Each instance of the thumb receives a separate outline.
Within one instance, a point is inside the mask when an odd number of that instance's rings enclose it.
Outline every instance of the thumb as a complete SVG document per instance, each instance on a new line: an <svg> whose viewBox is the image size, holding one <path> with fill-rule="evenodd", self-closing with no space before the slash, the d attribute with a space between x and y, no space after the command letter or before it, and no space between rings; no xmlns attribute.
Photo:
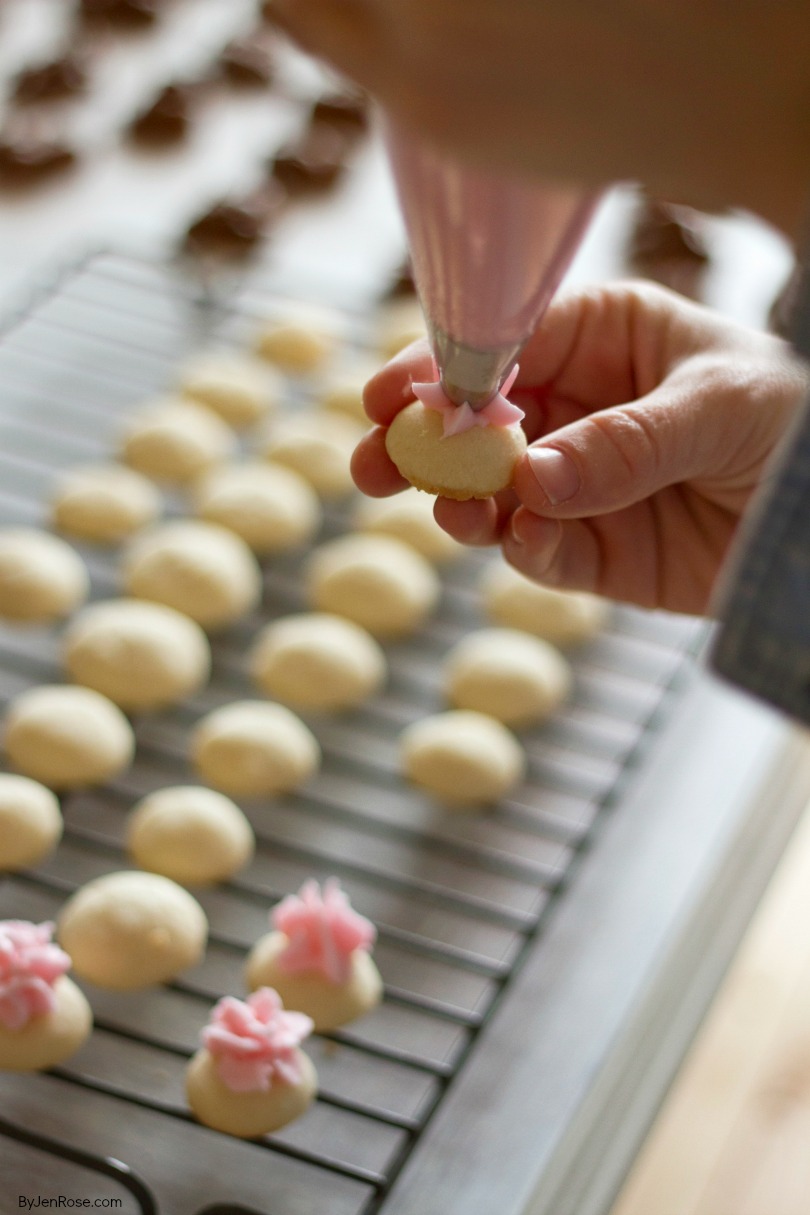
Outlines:
<svg viewBox="0 0 810 1215"><path fill-rule="evenodd" d="M592 516L618 511L647 498L664 487L693 478L707 472L717 473L728 455L729 423L723 400L715 400L711 409L699 409L694 395L669 386L663 386L633 403L597 411L548 435L531 445L517 466L513 485L522 503L536 514L565 518Z"/></svg>

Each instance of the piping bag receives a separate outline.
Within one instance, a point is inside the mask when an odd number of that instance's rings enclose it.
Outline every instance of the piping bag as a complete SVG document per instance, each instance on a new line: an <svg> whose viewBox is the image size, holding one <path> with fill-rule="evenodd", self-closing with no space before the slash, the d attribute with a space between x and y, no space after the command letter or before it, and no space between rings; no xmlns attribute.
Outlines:
<svg viewBox="0 0 810 1215"><path fill-rule="evenodd" d="M407 233L415 285L425 317L442 387L452 402L479 410L492 400L515 367L521 349L536 328L580 244L602 193L578 187L537 182L458 164L426 144L383 113L381 124Z"/></svg>

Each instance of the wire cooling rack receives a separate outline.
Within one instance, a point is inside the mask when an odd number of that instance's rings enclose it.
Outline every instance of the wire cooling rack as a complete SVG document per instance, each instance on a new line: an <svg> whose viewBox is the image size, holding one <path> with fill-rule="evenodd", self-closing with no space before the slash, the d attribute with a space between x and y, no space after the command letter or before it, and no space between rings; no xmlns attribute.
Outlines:
<svg viewBox="0 0 810 1215"><path fill-rule="evenodd" d="M339 718L311 721L325 754L322 772L299 794L243 805L258 836L256 859L239 877L198 895L211 921L210 943L204 962L175 982L144 992L122 994L87 988L95 1016L95 1032L77 1056L43 1075L0 1075L0 1154L4 1211L20 1209L19 1195L88 1197L99 1206L148 1215L371 1215L385 1209L386 1196L406 1160L417 1152L443 1097L475 1052L477 1040L560 900L577 898L577 858L586 847L599 848L599 821L621 812L623 786L643 760L645 745L661 730L701 631L693 620L617 608L602 634L576 651L574 697L547 725L524 735L530 765L524 786L494 809L473 815L444 812L400 782L395 740L402 726L441 706L438 661L455 638L486 621L475 589L483 555L472 553L446 571L440 611L415 639L388 646L389 686L365 707ZM42 525L56 473L68 467L109 456L123 415L140 400L165 388L178 359L196 340L189 302L170 273L134 259L103 255L62 278L13 321L0 344L0 522ZM321 1081L317 1102L302 1120L261 1141L241 1142L195 1124L184 1105L183 1073L214 999L242 992L244 954L266 927L270 905L309 878L339 875L355 907L378 925L377 960L386 985L382 1005L355 1025L307 1043ZM0 916L53 919L65 899L84 881L128 865L123 846L124 815L136 799L162 786L194 779L185 759L188 730L205 710L253 692L245 671L246 643L262 620L303 607L299 555L266 563L262 612L216 639L211 687L174 711L135 720L139 756L130 772L103 789L64 797L65 836L54 856L37 868L0 880ZM59 629L0 629L0 701L27 687L60 679ZM236 341L280 303L255 285L230 313L223 333ZM116 558L87 547L95 598L117 592ZM329 511L320 540L346 529L348 507ZM362 345L368 338L365 319L347 317L348 342ZM290 384L291 408L306 398L306 386Z"/></svg>

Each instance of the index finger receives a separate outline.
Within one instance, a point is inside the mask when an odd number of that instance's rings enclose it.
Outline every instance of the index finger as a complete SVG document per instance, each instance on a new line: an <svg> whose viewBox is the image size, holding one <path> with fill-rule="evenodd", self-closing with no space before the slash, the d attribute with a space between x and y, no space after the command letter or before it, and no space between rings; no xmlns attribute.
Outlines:
<svg viewBox="0 0 810 1215"><path fill-rule="evenodd" d="M416 399L412 389L413 382L431 381L434 377L433 359L426 339L419 339L399 352L369 380L364 389L363 400L366 412L372 421L383 426L389 426L399 411Z"/></svg>

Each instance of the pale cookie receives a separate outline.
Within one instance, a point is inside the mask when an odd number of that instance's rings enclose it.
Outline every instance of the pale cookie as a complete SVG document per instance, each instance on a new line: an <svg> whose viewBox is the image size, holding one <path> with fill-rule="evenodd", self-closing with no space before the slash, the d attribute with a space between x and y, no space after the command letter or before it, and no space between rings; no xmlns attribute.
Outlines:
<svg viewBox="0 0 810 1215"><path fill-rule="evenodd" d="M165 876L183 884L209 885L231 877L246 865L253 855L255 843L253 831L246 817L236 804L222 794L200 786L177 786L160 790L144 798L133 807L128 820L126 839L129 854L139 867Z"/></svg>
<svg viewBox="0 0 810 1215"><path fill-rule="evenodd" d="M345 497L355 489L350 469L353 452L363 433L363 429L348 417L326 412L301 411L281 417L271 426L261 445L261 453L264 458L293 470L306 480L322 498L329 500Z"/></svg>
<svg viewBox="0 0 810 1215"><path fill-rule="evenodd" d="M133 990L169 980L201 960L207 943L208 926L206 916L198 902L185 889L166 877L150 873L123 871L107 874L88 882L66 902L58 919L58 940L71 957L76 974L98 986L122 991Z"/></svg>
<svg viewBox="0 0 810 1215"><path fill-rule="evenodd" d="M70 471L61 478L56 488L51 505L53 525L61 531L81 539L101 544L114 544L126 539L158 519L163 509L162 497L156 487L142 474L120 465L111 464L85 467Z"/></svg>
<svg viewBox="0 0 810 1215"><path fill-rule="evenodd" d="M253 1138L273 1132L302 1115L311 1104L317 1089L317 1077L313 1063L298 1045L312 1030L312 1020L301 1012L285 1011L276 992L264 987L243 1001L224 996L214 1007L209 1024L201 1032L202 1047L190 1060L186 1073L186 1094L191 1111L200 1122L216 1130L242 1138Z"/></svg>
<svg viewBox="0 0 810 1215"><path fill-rule="evenodd" d="M251 950L246 963L246 981L250 988L272 987L278 992L286 1006L300 1010L312 1018L316 1031L329 1032L369 1012L382 998L383 982L370 953L378 934L373 924L354 910L336 878L328 878L321 889L316 880L306 881L297 894L288 895L271 910L270 918L274 931L261 938Z"/></svg>
<svg viewBox="0 0 810 1215"><path fill-rule="evenodd" d="M126 424L120 446L121 457L129 466L151 478L174 485L187 485L212 468L230 458L235 452L235 435L216 413L201 404L180 398L166 397L138 410Z"/></svg>
<svg viewBox="0 0 810 1215"><path fill-rule="evenodd" d="M198 354L183 365L178 376L177 389L182 396L205 405L236 430L253 426L277 408L283 393L283 380L266 362L237 353L223 351Z"/></svg>
<svg viewBox="0 0 810 1215"><path fill-rule="evenodd" d="M463 808L497 801L518 785L525 771L525 755L518 741L505 726L489 715L466 710L453 710L422 719L407 727L400 736L400 753L402 770L407 779L449 806Z"/></svg>
<svg viewBox="0 0 810 1215"><path fill-rule="evenodd" d="M560 646L573 645L593 637L608 621L610 609L608 601L597 596L583 592L563 591L544 586L527 578L505 562L499 560L490 564L481 576L480 589L486 615L496 624L525 631Z"/></svg>
<svg viewBox="0 0 810 1215"><path fill-rule="evenodd" d="M26 1072L44 1069L63 1061L79 1048L90 1033L92 1016L89 1004L79 989L66 977L72 963L68 954L53 942L53 923L8 919L0 921L0 1069Z"/></svg>
<svg viewBox="0 0 810 1215"><path fill-rule="evenodd" d="M440 583L433 567L414 549L394 537L379 535L347 535L323 545L312 554L306 572L309 600L315 609L347 617L379 638L400 637L413 633L426 621L438 602Z"/></svg>
<svg viewBox="0 0 810 1215"><path fill-rule="evenodd" d="M201 518L220 525L234 532L244 540L255 553L263 555L286 551L308 542L318 530L321 520L321 509L318 496L308 481L290 468L277 464L251 461L241 464L227 465L207 475L195 489L195 511Z"/></svg>
<svg viewBox="0 0 810 1215"><path fill-rule="evenodd" d="M458 559L465 551L464 547L440 527L433 515L434 499L414 488L410 488L386 498L375 498L361 497L353 516L354 527L359 531L393 536L408 543L432 563L441 564Z"/></svg>
<svg viewBox="0 0 810 1215"><path fill-rule="evenodd" d="M252 611L260 602L262 586L261 571L252 552L240 537L220 526L202 521L186 520L163 525L138 537L127 547L123 563L123 581L126 592L135 597L162 603L190 617L206 629L215 629L229 624Z"/></svg>
<svg viewBox="0 0 810 1215"><path fill-rule="evenodd" d="M298 375L311 373L320 369L327 363L337 349L340 327L334 314L303 305L297 308L291 308L284 317L264 323L255 338L255 352L287 373Z"/></svg>
<svg viewBox="0 0 810 1215"><path fill-rule="evenodd" d="M348 977L341 983L331 983L318 973L290 973L285 970L281 959L289 946L289 938L276 930L259 939L249 953L246 965L246 984L252 990L265 986L276 989L287 1007L303 1011L312 1018L316 1032L329 1032L366 1014L380 1002L383 991L383 983L377 967L369 952L355 949L350 960Z"/></svg>
<svg viewBox="0 0 810 1215"><path fill-rule="evenodd" d="M417 488L426 492L462 501L474 498L485 499L511 485L516 463L527 448L525 433L519 424L475 426L464 432L445 436L443 415L416 400L398 413L386 433L385 445L388 454L402 476Z"/></svg>
<svg viewBox="0 0 810 1215"><path fill-rule="evenodd" d="M92 1028L92 1010L84 994L68 976L62 974L53 985L55 1005L52 1010L32 1019L20 1030L10 1030L0 1024L0 1069L18 1072L29 1072L46 1070L63 1062L76 1053L90 1035Z"/></svg>
<svg viewBox="0 0 810 1215"><path fill-rule="evenodd" d="M214 787L234 796L270 796L292 790L303 784L319 768L320 748L313 734L299 718L284 706L260 701L240 701L222 707L205 716L196 726L190 741L191 758L202 779Z"/></svg>
<svg viewBox="0 0 810 1215"><path fill-rule="evenodd" d="M518 630L491 628L477 631L462 638L447 654L443 667L443 681L447 699L455 708L475 710L492 716L509 726L526 726L544 721L568 695L571 687L571 671L568 663L552 645Z"/></svg>
<svg viewBox="0 0 810 1215"><path fill-rule="evenodd" d="M120 710L108 698L89 688L53 685L30 689L12 700L5 719L5 750L11 765L29 777L57 790L67 790L104 783L123 772L133 760L135 742L131 726Z"/></svg>
<svg viewBox="0 0 810 1215"><path fill-rule="evenodd" d="M366 383L380 368L380 363L369 359L352 363L334 370L318 393L318 401L323 409L348 417L365 428L370 424L363 403L363 394Z"/></svg>
<svg viewBox="0 0 810 1215"><path fill-rule="evenodd" d="M377 328L377 342L380 353L385 360L391 359L402 350L416 341L426 339L427 333L423 312L416 298L387 302L380 310Z"/></svg>
<svg viewBox="0 0 810 1215"><path fill-rule="evenodd" d="M204 686L209 677L211 662L210 648L206 635L195 621L166 605L133 599L122 599L96 603L84 609L72 622L65 635L63 653L66 669L74 681L103 694L125 710L148 711L173 705Z"/></svg>
<svg viewBox="0 0 810 1215"><path fill-rule="evenodd" d="M62 540L45 532L30 528L0 528L0 619L30 623L47 623L67 615L86 599L89 589L89 576L84 563L78 554Z"/></svg>
<svg viewBox="0 0 810 1215"><path fill-rule="evenodd" d="M317 711L334 711L359 705L380 688L385 680L387 667L383 651L371 635L352 621L326 613L311 613L291 616L275 620L264 628L257 638L250 657L251 674L261 691L298 709Z"/></svg>
<svg viewBox="0 0 810 1215"><path fill-rule="evenodd" d="M12 871L36 865L55 849L62 835L63 823L59 802L52 792L41 784L26 777L3 773L0 777L0 870Z"/></svg>

